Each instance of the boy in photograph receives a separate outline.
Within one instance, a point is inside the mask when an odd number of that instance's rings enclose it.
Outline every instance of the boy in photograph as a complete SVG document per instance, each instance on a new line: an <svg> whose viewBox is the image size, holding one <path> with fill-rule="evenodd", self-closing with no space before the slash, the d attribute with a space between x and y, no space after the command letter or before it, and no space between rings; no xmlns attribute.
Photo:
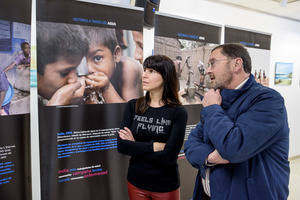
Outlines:
<svg viewBox="0 0 300 200"><path fill-rule="evenodd" d="M85 88L85 82L84 78L78 79L76 70L82 59L86 54L88 50L88 42L83 30L80 26L57 23L37 22L37 70L38 92L40 100L46 105L63 105L76 104L77 100L82 98Z"/></svg>
<svg viewBox="0 0 300 200"><path fill-rule="evenodd" d="M86 102L88 104L111 103L121 103L126 102L134 98L140 97L143 93L141 86L141 79L143 68L137 61L127 56L122 56L120 47L118 44L116 36L115 29L96 27L83 27L88 38L89 44L89 49L86 57L89 74L86 79L86 83L90 89L86 91L89 97Z"/></svg>
<svg viewBox="0 0 300 200"><path fill-rule="evenodd" d="M14 61L4 69L4 72L6 72L13 68L13 67L17 66L17 68L25 68L30 67L30 47L29 43L25 42L22 42L21 45L22 53L18 55Z"/></svg>

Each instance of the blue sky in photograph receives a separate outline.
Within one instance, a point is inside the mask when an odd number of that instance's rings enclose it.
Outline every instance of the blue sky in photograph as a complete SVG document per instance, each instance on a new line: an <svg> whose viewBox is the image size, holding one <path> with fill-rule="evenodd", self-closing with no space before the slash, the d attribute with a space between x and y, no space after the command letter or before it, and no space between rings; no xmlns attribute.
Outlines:
<svg viewBox="0 0 300 200"><path fill-rule="evenodd" d="M283 63L277 62L276 65L276 74L287 74L292 73L293 69L293 63Z"/></svg>

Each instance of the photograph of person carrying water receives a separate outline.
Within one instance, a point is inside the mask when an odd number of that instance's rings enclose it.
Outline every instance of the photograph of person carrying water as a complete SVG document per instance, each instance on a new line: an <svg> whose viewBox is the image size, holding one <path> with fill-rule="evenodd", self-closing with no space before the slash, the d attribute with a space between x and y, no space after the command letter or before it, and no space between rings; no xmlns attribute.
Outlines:
<svg viewBox="0 0 300 200"><path fill-rule="evenodd" d="M1 108L0 113L1 116L8 115L22 114L29 113L30 95L30 83L29 85L30 77L30 25L25 24L21 23L4 20L0 20L0 89L0 104Z"/></svg>
<svg viewBox="0 0 300 200"><path fill-rule="evenodd" d="M197 41L188 40L171 38L163 37L159 36L155 36L155 42L154 44L155 54L161 54L165 55L169 57L174 61L178 78L179 78L179 86L180 84L179 95L181 100L183 104L201 104L201 100L204 94L210 87L210 78L206 74L206 69L208 66L208 61L210 52L217 44L210 44Z"/></svg>

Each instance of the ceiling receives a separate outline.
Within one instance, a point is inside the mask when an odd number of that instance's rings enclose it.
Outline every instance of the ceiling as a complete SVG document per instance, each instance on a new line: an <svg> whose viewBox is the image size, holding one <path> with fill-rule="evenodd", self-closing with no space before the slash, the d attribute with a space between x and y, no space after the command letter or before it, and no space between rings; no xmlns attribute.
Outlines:
<svg viewBox="0 0 300 200"><path fill-rule="evenodd" d="M237 7L244 8L244 9L253 10L264 13L284 18L286 18L300 22L300 0L211 0L209 1L222 3Z"/></svg>

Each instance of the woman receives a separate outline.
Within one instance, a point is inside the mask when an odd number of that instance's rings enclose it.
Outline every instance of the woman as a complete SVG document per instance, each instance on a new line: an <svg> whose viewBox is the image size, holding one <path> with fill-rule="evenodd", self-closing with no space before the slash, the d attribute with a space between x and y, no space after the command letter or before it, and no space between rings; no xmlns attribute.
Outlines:
<svg viewBox="0 0 300 200"><path fill-rule="evenodd" d="M179 176L177 162L178 155L183 143L187 118L187 114L184 108L179 101L177 91L178 85L175 67L173 62L169 57L158 55L147 57L144 63L144 72L142 78L142 83L143 89L147 91L146 95L136 100L129 101L126 108L120 130L118 140L118 152L131 156L127 177L128 183L128 193L131 200L142 200L146 199L161 200L176 200L180 199L179 183Z"/></svg>

